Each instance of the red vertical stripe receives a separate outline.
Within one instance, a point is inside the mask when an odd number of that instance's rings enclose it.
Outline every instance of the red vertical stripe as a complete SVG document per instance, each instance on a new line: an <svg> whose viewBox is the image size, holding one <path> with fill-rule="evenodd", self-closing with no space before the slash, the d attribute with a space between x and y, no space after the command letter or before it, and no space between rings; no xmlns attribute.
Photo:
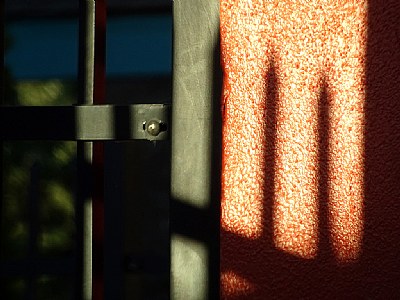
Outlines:
<svg viewBox="0 0 400 300"><path fill-rule="evenodd" d="M93 281L93 300L100 300L104 298L104 144L101 142L94 142L93 145L93 196ZM106 73L106 0L97 0L95 4L95 51L94 74L94 104L105 104Z"/></svg>

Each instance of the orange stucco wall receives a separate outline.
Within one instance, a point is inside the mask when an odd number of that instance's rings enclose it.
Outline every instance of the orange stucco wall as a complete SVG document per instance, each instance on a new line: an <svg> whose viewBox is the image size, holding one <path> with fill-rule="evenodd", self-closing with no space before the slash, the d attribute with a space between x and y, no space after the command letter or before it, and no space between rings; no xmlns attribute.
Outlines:
<svg viewBox="0 0 400 300"><path fill-rule="evenodd" d="M400 214L400 40L400 2L371 0L312 0L308 1L270 0L221 0L221 44L224 75L223 110L223 146L221 224L221 295L223 299L295 299L299 298L328 299L395 299L400 297Z"/></svg>

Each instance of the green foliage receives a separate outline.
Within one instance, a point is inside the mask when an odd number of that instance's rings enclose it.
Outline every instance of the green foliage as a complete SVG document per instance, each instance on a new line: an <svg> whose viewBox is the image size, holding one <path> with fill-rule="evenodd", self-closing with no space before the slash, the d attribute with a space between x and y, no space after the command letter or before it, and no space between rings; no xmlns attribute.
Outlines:
<svg viewBox="0 0 400 300"><path fill-rule="evenodd" d="M31 199L38 199L40 229L38 245L39 253L49 255L62 255L72 252L74 231L74 211L72 189L74 182L74 175L76 146L74 142L56 142L37 141L33 142L8 142L3 144L3 184L2 251L3 257L13 258L20 258L26 255L29 231L28 218L29 213L28 204ZM65 104L73 98L71 94L73 87L71 83L64 83L58 80L53 80L45 82L21 82L14 85L18 102L25 105L32 104L50 105ZM37 165L37 174L32 174L33 165ZM30 195L29 190L37 190L37 195ZM38 188L31 186L33 180L37 182ZM29 99L40 99L34 101L30 104Z"/></svg>
<svg viewBox="0 0 400 300"><path fill-rule="evenodd" d="M25 259L28 254L29 232L29 219L31 218L30 201L37 201L37 218L39 225L36 247L36 257L55 258L72 257L75 244L75 234L76 228L75 221L74 194L76 163L76 143L59 141L20 141L20 142L3 142L3 155L2 174L3 194L1 214L1 240L0 259L5 260ZM57 80L13 82L7 74L5 92L8 105L70 105L76 97L75 83ZM38 299L71 299L72 283L71 278L60 278L52 276L41 276L36 283L36 290ZM22 299L25 292L27 282L23 278L5 279L2 289L2 293L8 299Z"/></svg>
<svg viewBox="0 0 400 300"><path fill-rule="evenodd" d="M41 81L25 81L16 83L14 86L15 92L16 90L17 101L19 105L29 106L30 105L42 106L51 105L66 105L74 103L75 98L75 86L73 83L55 79L51 80Z"/></svg>
<svg viewBox="0 0 400 300"><path fill-rule="evenodd" d="M23 141L19 142L2 142L2 197L0 213L1 228L0 245L0 260L9 261L27 258L31 222L33 213L38 223L38 232L34 254L38 258L67 258L73 255L76 231L74 201L74 193L76 166L76 142ZM28 81L15 81L12 77L12 72L6 68L4 75L4 105L10 105L35 106L58 105L72 105L77 97L76 82L55 79ZM34 299L72 299L73 283L72 278L49 276L44 274L35 280L35 289L36 296L32 295ZM2 299L22 299L26 297L28 281L28 277L3 277L0 283ZM6 36L6 51L13 46L10 36ZM32 211L30 203L36 202L37 212Z"/></svg>

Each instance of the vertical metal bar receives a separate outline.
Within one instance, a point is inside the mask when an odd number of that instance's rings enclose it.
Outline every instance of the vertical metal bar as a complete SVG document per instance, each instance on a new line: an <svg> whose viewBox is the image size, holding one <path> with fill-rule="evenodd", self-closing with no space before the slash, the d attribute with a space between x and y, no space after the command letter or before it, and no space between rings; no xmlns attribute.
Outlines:
<svg viewBox="0 0 400 300"><path fill-rule="evenodd" d="M78 282L78 299L88 300L92 300L92 204L90 170L92 159L93 146L91 142L81 142L77 141L77 153L78 169L77 180L78 184L77 201L77 219L83 222L78 226L79 238L80 242L77 249L78 257L78 263L81 267L78 272L78 277L81 282ZM79 104L93 104L94 76L94 40L95 34L94 30L95 20L95 0L80 0L79 31L79 69L78 73L79 93Z"/></svg>
<svg viewBox="0 0 400 300"><path fill-rule="evenodd" d="M219 62L218 58L219 44L219 0L175 0L173 12L174 22L174 40L172 132L171 207L171 299L218 299L219 271L219 204L220 134L219 105L220 101Z"/></svg>

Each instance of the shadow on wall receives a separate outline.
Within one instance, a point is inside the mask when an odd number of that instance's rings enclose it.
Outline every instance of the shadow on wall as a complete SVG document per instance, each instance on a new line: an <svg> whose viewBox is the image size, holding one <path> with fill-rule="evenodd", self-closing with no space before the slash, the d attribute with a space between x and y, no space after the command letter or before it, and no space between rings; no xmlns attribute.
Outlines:
<svg viewBox="0 0 400 300"><path fill-rule="evenodd" d="M325 82L319 100L318 129L319 127L318 154L318 198L319 214L317 255L311 259L304 259L278 250L275 245L274 236L273 212L276 159L274 149L276 143L277 105L278 100L276 70L275 64L271 62L268 78L267 96L270 101L266 116L267 135L265 142L271 152L265 154L265 172L262 226L265 230L256 238L252 239L221 229L221 298L232 299L263 299L267 298L286 299L306 298L311 299L391 299L400 298L400 291L397 287L400 280L400 201L400 156L397 151L400 146L400 53L398 47L400 36L400 4L395 0L383 2L375 0L368 0L368 21L366 63L366 85L364 141L364 174L363 235L361 249L358 259L349 263L338 263L329 237L331 233L329 229L328 178L328 122L330 91ZM230 281L226 287L224 281L229 274L235 274L236 281ZM228 289L234 285L238 288L237 293L230 293Z"/></svg>

